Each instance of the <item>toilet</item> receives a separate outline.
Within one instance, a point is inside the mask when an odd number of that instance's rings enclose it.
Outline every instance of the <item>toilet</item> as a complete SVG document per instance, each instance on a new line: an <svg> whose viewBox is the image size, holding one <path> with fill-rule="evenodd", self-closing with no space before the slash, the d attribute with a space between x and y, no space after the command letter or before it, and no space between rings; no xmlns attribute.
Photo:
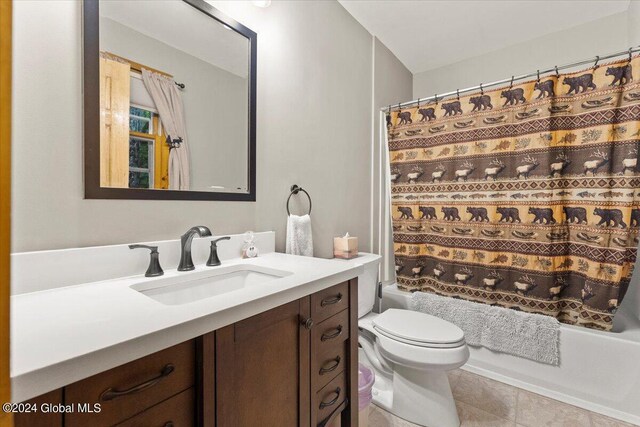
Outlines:
<svg viewBox="0 0 640 427"><path fill-rule="evenodd" d="M371 254L362 254L359 261L364 267L364 273L358 277L359 361L372 368L376 376L373 391L373 400L375 404L403 419L427 427L458 427L460 424L447 373L465 364L469 357L469 351L465 341L463 331L455 325L442 319L424 313L401 309L389 309L380 314L372 312L376 300L378 269L381 257Z"/></svg>

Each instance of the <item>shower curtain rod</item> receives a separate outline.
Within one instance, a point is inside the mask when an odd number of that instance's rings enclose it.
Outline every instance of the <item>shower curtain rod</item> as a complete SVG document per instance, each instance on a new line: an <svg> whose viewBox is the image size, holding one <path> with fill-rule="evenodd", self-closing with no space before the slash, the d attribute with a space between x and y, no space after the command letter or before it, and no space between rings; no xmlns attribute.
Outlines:
<svg viewBox="0 0 640 427"><path fill-rule="evenodd" d="M467 88L435 95L430 97L418 99L384 107L379 108L384 112L389 111L396 108L401 109L415 104L422 103L427 104L437 100L442 100L447 97L454 95L458 96L460 94L486 89L486 88L509 83L533 77L537 77L541 75L566 69L594 62L595 67L599 61L609 59L627 54L632 54L640 51L640 46L628 49L628 50L596 57L585 60L554 67L546 70L538 70L532 73L516 76L505 79Z"/></svg>

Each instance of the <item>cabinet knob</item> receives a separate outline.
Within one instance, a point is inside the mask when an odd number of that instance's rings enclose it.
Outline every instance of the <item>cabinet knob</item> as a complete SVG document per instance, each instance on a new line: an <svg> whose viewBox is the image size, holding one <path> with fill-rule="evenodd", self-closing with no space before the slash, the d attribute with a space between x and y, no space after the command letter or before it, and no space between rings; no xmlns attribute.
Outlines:
<svg viewBox="0 0 640 427"><path fill-rule="evenodd" d="M301 319L301 324L308 330L310 330L313 326L313 320L312 318L309 318L305 319Z"/></svg>

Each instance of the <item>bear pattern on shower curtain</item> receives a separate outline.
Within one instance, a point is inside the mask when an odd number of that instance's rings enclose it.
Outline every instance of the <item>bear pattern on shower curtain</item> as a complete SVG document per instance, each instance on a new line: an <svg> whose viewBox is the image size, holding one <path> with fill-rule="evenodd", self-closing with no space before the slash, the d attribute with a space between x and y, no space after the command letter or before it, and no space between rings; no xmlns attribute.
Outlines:
<svg viewBox="0 0 640 427"><path fill-rule="evenodd" d="M557 317L562 322L607 330L611 329L614 315L629 285L636 256L640 218L640 174L637 163L640 134L640 59L636 57L570 74L546 76L517 85L392 112L387 119L392 188L392 208L397 282L400 290L428 292Z"/></svg>

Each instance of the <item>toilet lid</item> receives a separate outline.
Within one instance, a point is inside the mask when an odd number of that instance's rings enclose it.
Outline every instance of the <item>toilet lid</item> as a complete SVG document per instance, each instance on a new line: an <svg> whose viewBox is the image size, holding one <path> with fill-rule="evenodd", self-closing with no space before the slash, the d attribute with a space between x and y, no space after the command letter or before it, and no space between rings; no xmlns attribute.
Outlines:
<svg viewBox="0 0 640 427"><path fill-rule="evenodd" d="M390 309L377 316L372 322L375 329L389 338L415 345L427 347L453 347L461 345L464 341L464 332L457 326L449 322L434 316L424 313L415 311L395 309Z"/></svg>

